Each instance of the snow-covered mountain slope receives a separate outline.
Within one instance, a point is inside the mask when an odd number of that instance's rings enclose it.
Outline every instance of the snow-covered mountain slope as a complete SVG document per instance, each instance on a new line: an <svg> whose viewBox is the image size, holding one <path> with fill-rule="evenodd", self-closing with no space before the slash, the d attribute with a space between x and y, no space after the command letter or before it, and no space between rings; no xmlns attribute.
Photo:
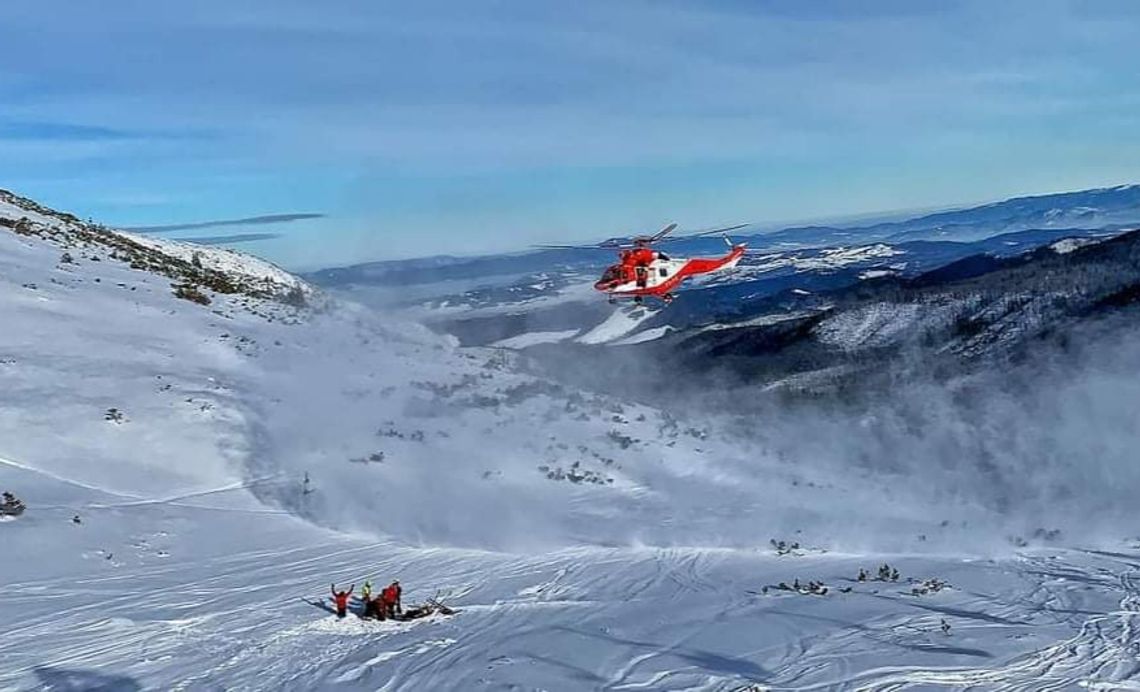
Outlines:
<svg viewBox="0 0 1140 692"><path fill-rule="evenodd" d="M202 288L225 294L242 294L248 298L275 299L301 305L315 296L315 291L308 283L263 260L231 250L128 233L81 221L73 215L54 211L0 188L0 224L18 235L45 239L64 252L59 259L65 264L74 259L72 250L93 261L110 260L173 279L185 295L202 301Z"/></svg>
<svg viewBox="0 0 1140 692"><path fill-rule="evenodd" d="M34 460L37 470L111 492L151 497L160 490L172 496L253 481L255 497L333 528L430 544L496 548L624 543L750 545L757 520L772 524L780 503L801 503L800 493L850 493L852 488L808 487L759 508L750 478L770 474L792 480L776 460L759 459L734 440L710 435L703 420L684 423L651 408L577 391L514 371L509 355L499 350L457 349L449 338L345 304L326 305L318 312L244 294L210 294L209 306L175 296L168 279L111 259L92 246L61 265L59 242L35 235L1 234L5 288L0 322L16 326L3 341L3 385L9 402L0 423L7 459ZM631 328L625 319L612 325L614 333L583 335L582 339L610 338ZM301 495L301 478L308 472L320 493ZM797 529L813 522L810 512L798 512ZM708 509L714 496L723 509Z"/></svg>
<svg viewBox="0 0 1140 692"><path fill-rule="evenodd" d="M928 684L942 677L1023 687L1043 678L1059 685L1127 679L1130 671L1103 665L1131 649L1132 564L1138 554L1117 532L1098 539L1121 554L1063 550L1054 527L1037 516L1007 514L934 484L900 482L898 468L847 467L805 440L805 455L775 449L740 428L766 425L694 412L687 417L527 375L504 350L459 348L453 339L357 306L325 300L305 284L245 256L183 246L152 245L20 203L0 215L0 487L21 496L29 510L1 524L0 608L6 623L0 642L0 689L389 689L818 689ZM409 623L338 621L322 609L329 582L359 584L366 579L401 579L410 603L442 591L461 612ZM856 582L855 575L886 560L901 571L899 582ZM828 582L827 596L764 587L795 580ZM1011 534L1038 547L1012 557ZM1079 652L1057 663L1050 657L1070 645Z"/></svg>
<svg viewBox="0 0 1140 692"><path fill-rule="evenodd" d="M1013 256L974 255L916 276L895 273L866 277L854 285L821 291L790 290L771 296L741 300L738 314L680 328L646 327L608 346L637 345L630 353L608 354L567 342L527 345L527 354L553 372L605 390L610 380L593 376L615 361L629 372L629 381L643 386L623 386L630 396L684 398L705 392L711 379L730 389L781 388L817 395L851 389L869 391L889 381L940 372L954 378L966 370L999 370L1032 357L1047 362L1070 359L1069 345L1129 339L1118 334L1133 323L1140 283L1140 230L1105 239L1071 239ZM668 393L652 389L659 372L669 372Z"/></svg>

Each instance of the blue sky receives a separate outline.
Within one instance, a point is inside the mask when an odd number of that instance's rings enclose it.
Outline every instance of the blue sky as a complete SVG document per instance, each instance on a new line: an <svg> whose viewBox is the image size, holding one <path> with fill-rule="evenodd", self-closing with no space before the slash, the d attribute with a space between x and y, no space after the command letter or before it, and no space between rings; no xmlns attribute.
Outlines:
<svg viewBox="0 0 1140 692"><path fill-rule="evenodd" d="M327 213L328 217L280 226L281 238L244 245L296 269L423 254L498 251L535 243L599 238L674 221L691 227L743 221L774 222L933 206L1140 181L1140 76L1134 39L1140 35L1140 3L1129 0L888 1L658 0L344 2L207 0L193 2L8 0L0 8L0 186L114 225L147 226L299 212Z"/></svg>

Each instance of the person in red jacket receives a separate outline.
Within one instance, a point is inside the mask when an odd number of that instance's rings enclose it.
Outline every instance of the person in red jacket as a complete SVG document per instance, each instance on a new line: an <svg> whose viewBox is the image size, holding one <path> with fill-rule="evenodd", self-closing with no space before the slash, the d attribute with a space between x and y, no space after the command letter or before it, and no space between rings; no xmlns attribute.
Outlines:
<svg viewBox="0 0 1140 692"><path fill-rule="evenodd" d="M381 596L383 603L384 609L389 617L394 617L402 612L401 602L402 590L398 580L396 580L383 590Z"/></svg>
<svg viewBox="0 0 1140 692"><path fill-rule="evenodd" d="M347 613L347 608L349 599L354 589L354 584L350 586L350 590L337 592L335 584L331 584L331 589L332 597L336 605L336 613L338 618L344 618Z"/></svg>

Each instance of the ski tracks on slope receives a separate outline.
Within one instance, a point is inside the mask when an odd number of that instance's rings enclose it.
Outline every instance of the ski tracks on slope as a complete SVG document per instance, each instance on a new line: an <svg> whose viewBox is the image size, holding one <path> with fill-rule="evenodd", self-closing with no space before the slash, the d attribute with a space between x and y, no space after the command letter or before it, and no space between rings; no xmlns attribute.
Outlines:
<svg viewBox="0 0 1140 692"><path fill-rule="evenodd" d="M980 688L997 692L1057 692L1073 689L1114 690L1140 689L1140 640L1136 620L1140 615L1140 569L1128 560L1127 567L1117 573L1115 587L1122 592L1118 610L1088 617L1074 636L996 667L930 669L887 667L870 670L820 686L805 687L800 689L823 689L835 686L870 692L893 692L913 687L934 685L957 688ZM1043 565L1042 576L1061 576L1079 581L1099 582L1107 570L1101 569L1091 574L1077 566L1067 567L1038 563ZM1055 601L1057 596L1048 594L1045 602Z"/></svg>

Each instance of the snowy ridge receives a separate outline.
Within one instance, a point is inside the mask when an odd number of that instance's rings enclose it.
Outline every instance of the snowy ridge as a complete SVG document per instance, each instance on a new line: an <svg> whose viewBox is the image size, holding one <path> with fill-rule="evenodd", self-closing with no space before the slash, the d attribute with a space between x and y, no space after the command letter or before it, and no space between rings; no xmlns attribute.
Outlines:
<svg viewBox="0 0 1140 692"><path fill-rule="evenodd" d="M319 298L318 292L308 283L264 260L232 250L163 239L115 230L81 221L73 215L55 211L4 190L0 190L0 228L7 228L18 235L43 239L64 250L79 249L92 261L121 261L135 268L167 276L180 282L187 297L204 296L202 290L226 293L242 293L255 298L287 299L298 305ZM198 297L199 303L209 301Z"/></svg>
<svg viewBox="0 0 1140 692"><path fill-rule="evenodd" d="M76 217L56 212L12 193L6 190L0 189L0 218L15 220L26 218L33 223L45 225L79 223Z"/></svg>
<svg viewBox="0 0 1140 692"><path fill-rule="evenodd" d="M297 289L311 295L315 290L305 281L267 261L239 251L213 246L207 246L121 231L112 231L117 234L132 240L140 245L151 248L168 256L191 262L197 257L199 263L206 269L249 277L271 287L282 287L286 290Z"/></svg>

